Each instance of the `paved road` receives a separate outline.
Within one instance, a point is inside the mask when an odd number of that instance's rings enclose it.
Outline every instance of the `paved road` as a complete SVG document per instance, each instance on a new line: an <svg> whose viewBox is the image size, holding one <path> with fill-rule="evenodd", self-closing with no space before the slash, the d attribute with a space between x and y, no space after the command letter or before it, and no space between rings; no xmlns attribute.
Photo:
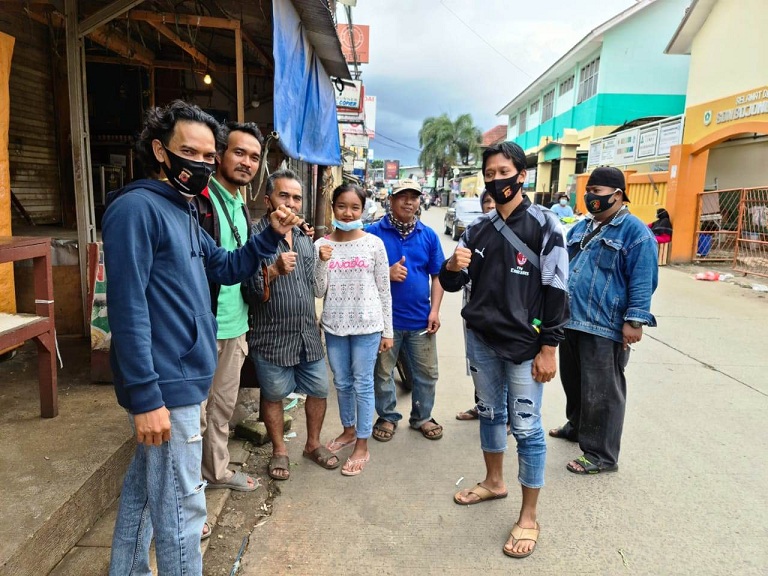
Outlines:
<svg viewBox="0 0 768 576"><path fill-rule="evenodd" d="M371 442L372 460L361 477L349 478L316 467L301 458L303 423L297 422L300 437L288 446L294 465L291 480L282 484L272 518L254 532L240 574L386 575L512 573L551 575L590 574L613 575L753 575L768 573L768 453L766 427L768 408L767 301L742 288L724 283L695 282L683 271L663 268L653 310L661 323L637 346L628 368L629 394L620 473L586 478L568 473L564 464L579 453L576 445L548 438L547 483L540 500L541 538L536 554L525 560L508 559L500 552L519 508L514 451L506 464L510 498L470 507L458 507L451 499L458 486L469 487L483 477L477 423L455 421L454 414L472 403L471 379L465 375L459 294L446 294L439 337L440 378L434 415L445 427L445 438L434 443L402 425L390 444ZM564 397L558 380L546 385L543 415L545 429L563 423ZM330 403L323 438L329 438L340 429L334 396ZM440 232L445 209L432 208L423 219ZM411 397L402 394L398 407L407 414ZM456 244L441 234L447 256Z"/></svg>

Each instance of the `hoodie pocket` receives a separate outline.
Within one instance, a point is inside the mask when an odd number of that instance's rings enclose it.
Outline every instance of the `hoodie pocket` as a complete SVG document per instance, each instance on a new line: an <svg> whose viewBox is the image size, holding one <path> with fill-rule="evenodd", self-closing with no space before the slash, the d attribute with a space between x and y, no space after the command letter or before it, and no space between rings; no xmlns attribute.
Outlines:
<svg viewBox="0 0 768 576"><path fill-rule="evenodd" d="M197 379L204 377L211 377L215 371L217 359L216 342L216 326L214 314L209 313L194 316L194 325L195 333L192 347L179 358L181 372L185 380Z"/></svg>

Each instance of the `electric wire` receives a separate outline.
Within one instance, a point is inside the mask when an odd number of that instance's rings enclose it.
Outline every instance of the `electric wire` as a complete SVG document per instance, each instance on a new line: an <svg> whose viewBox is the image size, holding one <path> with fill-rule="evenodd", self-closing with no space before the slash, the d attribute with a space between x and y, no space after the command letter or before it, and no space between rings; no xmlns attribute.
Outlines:
<svg viewBox="0 0 768 576"><path fill-rule="evenodd" d="M444 7L449 12L463 25L485 44L515 68L529 78L533 79L533 76L524 70L518 65L507 57L478 33L455 12L445 4L444 0L440 0L440 5Z"/></svg>

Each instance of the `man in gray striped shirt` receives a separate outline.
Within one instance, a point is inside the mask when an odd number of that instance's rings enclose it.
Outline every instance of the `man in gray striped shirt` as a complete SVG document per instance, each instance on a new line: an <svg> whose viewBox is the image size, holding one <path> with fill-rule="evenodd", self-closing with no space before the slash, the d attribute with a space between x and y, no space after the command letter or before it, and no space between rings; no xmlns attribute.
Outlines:
<svg viewBox="0 0 768 576"><path fill-rule="evenodd" d="M320 434L326 410L328 390L328 379L319 327L316 316L313 280L315 255L312 239L300 227L294 227L280 243L276 255L266 260L256 279L258 303L253 306L253 329L249 346L261 389L262 416L273 447L273 454L268 467L269 476L277 480L287 480L290 474L290 467L283 436L283 399L293 392L306 394L307 439L303 455L326 469L337 468L341 461L320 442ZM291 170L279 170L270 175L267 182L265 199L267 214L253 226L255 234L269 226L269 213L281 205L295 213L301 213L303 198L301 184Z"/></svg>

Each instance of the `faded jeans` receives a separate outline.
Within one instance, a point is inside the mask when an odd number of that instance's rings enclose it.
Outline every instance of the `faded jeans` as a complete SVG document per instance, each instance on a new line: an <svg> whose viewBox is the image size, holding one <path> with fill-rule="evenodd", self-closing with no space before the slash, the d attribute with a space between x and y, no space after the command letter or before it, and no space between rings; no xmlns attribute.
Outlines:
<svg viewBox="0 0 768 576"><path fill-rule="evenodd" d="M417 330L412 331L394 330L394 345L390 350L379 355L376 365L375 380L376 411L381 419L395 423L402 419L402 415L396 411L397 397L393 374L401 347L403 346L408 357L413 378L412 407L409 422L411 427L417 429L431 420L435 399L435 392L438 376L436 338L435 334L423 334Z"/></svg>
<svg viewBox="0 0 768 576"><path fill-rule="evenodd" d="M484 452L499 453L507 450L507 437L506 430L508 405L513 407L509 420L517 445L519 469L518 480L524 487L539 488L543 486L546 455L546 444L541 418L541 406L543 391L543 384L534 380L532 374L532 359L518 364L500 358L497 353L479 340L472 330L467 330L467 353L470 363L470 369L478 398L477 406L480 425L481 448Z"/></svg>
<svg viewBox="0 0 768 576"><path fill-rule="evenodd" d="M356 438L366 439L371 437L374 411L374 370L379 346L381 342L381 333L361 335L338 336L325 332L328 359L334 378L342 426L346 428L356 426Z"/></svg>
<svg viewBox="0 0 768 576"><path fill-rule="evenodd" d="M171 439L160 446L138 445L125 477L120 498L118 514L113 536L109 576L150 576L149 555L150 543L154 532L158 573L163 576L199 576L203 573L200 540L206 517L205 483L201 479L202 439L200 433L200 405L188 406L170 409Z"/></svg>

